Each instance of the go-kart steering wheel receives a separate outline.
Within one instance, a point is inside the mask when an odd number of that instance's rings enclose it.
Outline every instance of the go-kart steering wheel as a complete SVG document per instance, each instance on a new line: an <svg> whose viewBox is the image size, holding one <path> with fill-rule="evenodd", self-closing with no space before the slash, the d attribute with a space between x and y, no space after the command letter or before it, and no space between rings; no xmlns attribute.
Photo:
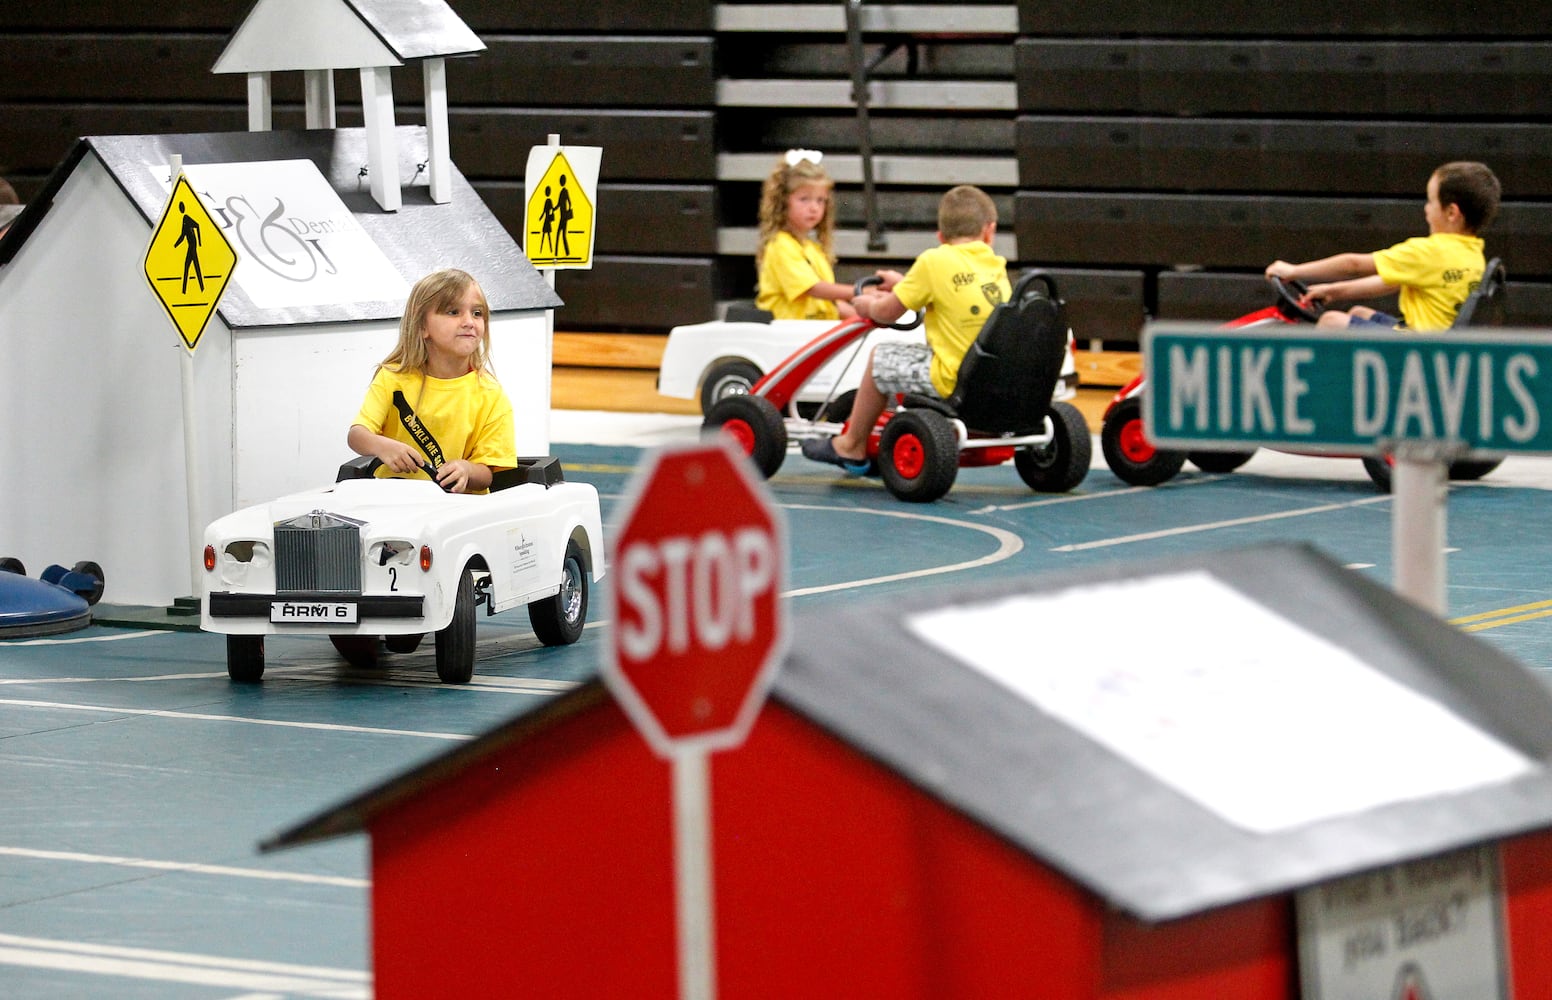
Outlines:
<svg viewBox="0 0 1552 1000"><path fill-rule="evenodd" d="M1277 296L1277 308L1282 314L1290 319L1314 323L1318 321L1320 314L1325 310L1322 304L1311 304L1305 301L1308 289L1302 281L1269 276L1269 280L1275 289Z"/></svg>
<svg viewBox="0 0 1552 1000"><path fill-rule="evenodd" d="M919 310L909 312L913 317L910 322L880 323L874 320L876 327L901 331L908 331L916 328L922 324L922 315ZM854 285L854 295L859 295L867 288L883 284L883 278L877 275L870 275L858 279Z"/></svg>

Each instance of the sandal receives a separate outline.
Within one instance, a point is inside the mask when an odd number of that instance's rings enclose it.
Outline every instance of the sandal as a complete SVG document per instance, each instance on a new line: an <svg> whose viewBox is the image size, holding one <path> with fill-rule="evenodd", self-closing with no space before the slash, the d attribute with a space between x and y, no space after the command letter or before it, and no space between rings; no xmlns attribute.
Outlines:
<svg viewBox="0 0 1552 1000"><path fill-rule="evenodd" d="M859 460L842 457L835 451L832 437L803 440L800 447L803 455L810 460L840 467L849 474L861 476L868 473L872 465L871 460L864 458Z"/></svg>

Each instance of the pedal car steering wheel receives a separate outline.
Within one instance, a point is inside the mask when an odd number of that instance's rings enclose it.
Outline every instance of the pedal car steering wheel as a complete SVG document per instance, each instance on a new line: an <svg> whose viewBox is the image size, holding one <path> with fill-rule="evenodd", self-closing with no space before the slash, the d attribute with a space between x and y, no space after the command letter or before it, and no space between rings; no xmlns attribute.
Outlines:
<svg viewBox="0 0 1552 1000"><path fill-rule="evenodd" d="M1310 304L1305 301L1308 289L1303 282L1290 279L1286 280L1273 276L1268 279L1275 289L1277 296L1277 308L1282 314L1290 319L1314 323L1325 309L1322 304Z"/></svg>
<svg viewBox="0 0 1552 1000"><path fill-rule="evenodd" d="M921 311L907 311L913 318L908 322L882 323L875 322L876 327L901 331L912 330L921 325L922 321ZM883 278L877 275L870 275L858 279L854 285L854 295L859 295L867 288L883 284Z"/></svg>

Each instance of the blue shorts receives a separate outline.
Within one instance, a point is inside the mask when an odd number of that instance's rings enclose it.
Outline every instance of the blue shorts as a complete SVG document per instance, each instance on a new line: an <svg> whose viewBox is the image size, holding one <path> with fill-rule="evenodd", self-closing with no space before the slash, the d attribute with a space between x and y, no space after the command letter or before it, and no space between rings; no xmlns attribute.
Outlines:
<svg viewBox="0 0 1552 1000"><path fill-rule="evenodd" d="M873 350L871 373L876 386L885 396L897 393L910 393L938 397L938 393L931 380L930 373L932 350L924 344L885 341L877 344Z"/></svg>
<svg viewBox="0 0 1552 1000"><path fill-rule="evenodd" d="M1371 317L1362 318L1349 314L1349 327L1364 326L1373 326L1388 329L1399 329L1402 325L1401 321L1396 317L1376 311Z"/></svg>

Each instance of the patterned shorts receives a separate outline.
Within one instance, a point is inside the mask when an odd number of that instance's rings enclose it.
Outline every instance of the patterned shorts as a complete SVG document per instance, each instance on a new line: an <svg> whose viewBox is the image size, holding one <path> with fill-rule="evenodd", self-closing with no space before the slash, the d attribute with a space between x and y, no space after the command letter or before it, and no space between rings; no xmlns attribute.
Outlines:
<svg viewBox="0 0 1552 1000"><path fill-rule="evenodd" d="M930 378L931 349L924 344L883 342L876 345L873 352L872 374L876 387L886 395L897 393L912 393L937 397L938 393Z"/></svg>

